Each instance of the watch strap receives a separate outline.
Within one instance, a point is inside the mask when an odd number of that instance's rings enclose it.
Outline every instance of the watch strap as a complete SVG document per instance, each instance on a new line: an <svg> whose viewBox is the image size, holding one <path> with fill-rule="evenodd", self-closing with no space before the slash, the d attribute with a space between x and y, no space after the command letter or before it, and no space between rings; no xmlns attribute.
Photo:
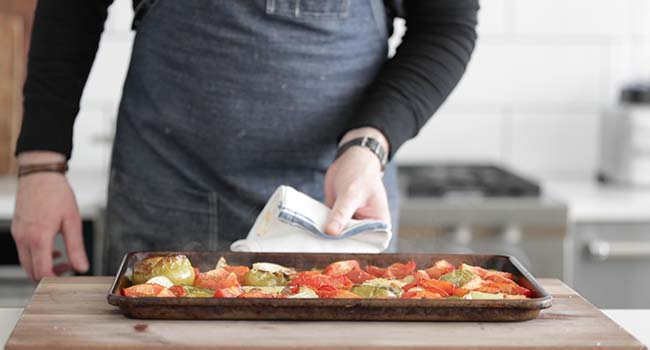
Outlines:
<svg viewBox="0 0 650 350"><path fill-rule="evenodd" d="M363 147L368 149L377 156L380 162L382 171L384 170L387 163L387 154L385 150L379 141L373 138L368 136L364 136L350 140L339 146L336 153L336 158L340 157L345 151L352 147L357 146Z"/></svg>
<svg viewBox="0 0 650 350"><path fill-rule="evenodd" d="M68 170L68 166L67 162L57 162L55 163L49 163L31 164L19 166L18 173L18 177L21 177L36 173L43 172L56 172L61 174L65 174Z"/></svg>

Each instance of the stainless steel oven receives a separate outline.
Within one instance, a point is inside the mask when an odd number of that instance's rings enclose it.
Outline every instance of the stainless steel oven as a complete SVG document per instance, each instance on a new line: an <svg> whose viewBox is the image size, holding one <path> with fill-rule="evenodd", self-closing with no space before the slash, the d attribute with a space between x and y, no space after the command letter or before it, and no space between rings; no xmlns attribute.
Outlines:
<svg viewBox="0 0 650 350"><path fill-rule="evenodd" d="M574 289L599 308L650 308L649 292L650 288L650 222L603 223L593 222L591 223L579 223L573 229L570 242L571 256L571 277Z"/></svg>

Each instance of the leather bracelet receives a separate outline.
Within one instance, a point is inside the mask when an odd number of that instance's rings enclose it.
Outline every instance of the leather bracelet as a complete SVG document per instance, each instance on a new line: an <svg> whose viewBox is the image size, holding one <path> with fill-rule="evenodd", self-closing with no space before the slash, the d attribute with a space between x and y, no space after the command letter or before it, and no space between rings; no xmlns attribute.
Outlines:
<svg viewBox="0 0 650 350"><path fill-rule="evenodd" d="M54 172L62 174L66 174L68 170L68 166L67 162L59 162L55 163L49 163L31 164L19 166L18 171L18 178L25 176L36 173L43 172Z"/></svg>
<svg viewBox="0 0 650 350"><path fill-rule="evenodd" d="M339 157L348 149L354 146L358 146L363 147L368 149L377 156L380 162L382 172L383 172L387 163L387 155L384 149L379 141L373 138L368 136L363 136L365 137L356 138L349 141L339 146L337 150L335 159Z"/></svg>

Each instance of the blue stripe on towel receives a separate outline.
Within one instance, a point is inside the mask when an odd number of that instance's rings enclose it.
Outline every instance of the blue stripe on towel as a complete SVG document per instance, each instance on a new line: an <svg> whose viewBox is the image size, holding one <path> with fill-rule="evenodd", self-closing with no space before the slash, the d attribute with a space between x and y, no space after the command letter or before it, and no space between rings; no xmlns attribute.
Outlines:
<svg viewBox="0 0 650 350"><path fill-rule="evenodd" d="M308 217L300 213L279 205L279 211L278 218L282 221L288 224L299 227L319 237L332 240L337 240L344 239L357 234L368 231L387 230L389 226L388 224L378 221L373 221L356 225L346 231L341 235L337 236L329 235L321 231L313 221Z"/></svg>

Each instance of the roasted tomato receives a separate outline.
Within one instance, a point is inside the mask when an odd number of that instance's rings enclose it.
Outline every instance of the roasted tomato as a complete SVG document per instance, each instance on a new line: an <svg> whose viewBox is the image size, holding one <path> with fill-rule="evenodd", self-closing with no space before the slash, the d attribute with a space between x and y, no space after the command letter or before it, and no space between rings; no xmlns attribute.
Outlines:
<svg viewBox="0 0 650 350"><path fill-rule="evenodd" d="M229 272L231 272L235 274L240 285L244 285L245 283L245 278L246 274L251 270L246 266L224 266L223 269Z"/></svg>
<svg viewBox="0 0 650 350"><path fill-rule="evenodd" d="M240 287L236 273L226 271L223 267L203 273L200 273L195 282L195 286L201 288L209 288L215 290L226 288L235 287Z"/></svg>
<svg viewBox="0 0 650 350"><path fill-rule="evenodd" d="M175 285L169 288L169 290L177 297L184 297L186 294L186 290L181 286Z"/></svg>
<svg viewBox="0 0 650 350"><path fill-rule="evenodd" d="M316 294L321 298L346 299L357 299L361 298L361 296L346 290L342 290L338 289L334 290L329 290L325 289Z"/></svg>
<svg viewBox="0 0 650 350"><path fill-rule="evenodd" d="M455 269L453 265L447 261L445 260L440 260L435 262L433 266L425 270L426 273L433 279L438 279L443 275L447 273L451 272Z"/></svg>
<svg viewBox="0 0 650 350"><path fill-rule="evenodd" d="M352 281L346 276L333 277L316 272L316 273L310 271L306 273L299 273L293 278L289 284L290 288L294 291L295 287L303 286L308 287L318 292L323 289L335 290L336 289L342 289L349 290L353 285Z"/></svg>
<svg viewBox="0 0 650 350"><path fill-rule="evenodd" d="M401 298L406 299L442 299L443 295L424 289L420 289L422 290L415 290L409 291L405 293L401 296Z"/></svg>
<svg viewBox="0 0 650 350"><path fill-rule="evenodd" d="M360 266L358 260L347 260L343 261L338 261L333 263L329 265L324 269L323 274L335 277L342 276L355 269L360 270Z"/></svg>
<svg viewBox="0 0 650 350"><path fill-rule="evenodd" d="M465 264L462 264L460 269L469 271L485 280L489 279L489 277L497 275L510 280L513 280L514 278L513 274L506 272L485 269L478 266L474 266Z"/></svg>
<svg viewBox="0 0 650 350"><path fill-rule="evenodd" d="M176 295L168 289L160 285L156 284L139 284L123 289L122 294L129 297L175 297Z"/></svg>
<svg viewBox="0 0 650 350"><path fill-rule="evenodd" d="M520 286L516 284L506 283L502 283L490 281L483 281L482 285L478 288L472 290L487 293L501 293L511 295L523 295L529 298L532 294L531 291L526 288Z"/></svg>
<svg viewBox="0 0 650 350"><path fill-rule="evenodd" d="M351 270L344 276L346 276L355 284L360 284L368 280L374 279L376 277L370 274L371 273L366 272L359 268L355 268Z"/></svg>
<svg viewBox="0 0 650 350"><path fill-rule="evenodd" d="M414 273L416 266L415 262L412 260L405 264L403 263L395 263L389 266L383 277L386 278L391 278L402 279L405 277Z"/></svg>
<svg viewBox="0 0 650 350"><path fill-rule="evenodd" d="M243 289L240 287L231 287L227 288L224 288L216 290L214 296L216 298L234 298L239 296L244 293Z"/></svg>
<svg viewBox="0 0 650 350"><path fill-rule="evenodd" d="M368 265L366 269L367 272L372 275L378 278L382 278L385 274L387 270L386 268L382 268L377 266L372 265Z"/></svg>
<svg viewBox="0 0 650 350"><path fill-rule="evenodd" d="M453 295L458 297L462 297L469 293L470 291L466 289L462 288L456 288L454 291Z"/></svg>
<svg viewBox="0 0 650 350"><path fill-rule="evenodd" d="M430 289L434 287L438 289L442 290L449 295L453 295L454 292L456 288L454 284L448 282L432 279L429 280L423 279L420 284L423 288L428 289Z"/></svg>

